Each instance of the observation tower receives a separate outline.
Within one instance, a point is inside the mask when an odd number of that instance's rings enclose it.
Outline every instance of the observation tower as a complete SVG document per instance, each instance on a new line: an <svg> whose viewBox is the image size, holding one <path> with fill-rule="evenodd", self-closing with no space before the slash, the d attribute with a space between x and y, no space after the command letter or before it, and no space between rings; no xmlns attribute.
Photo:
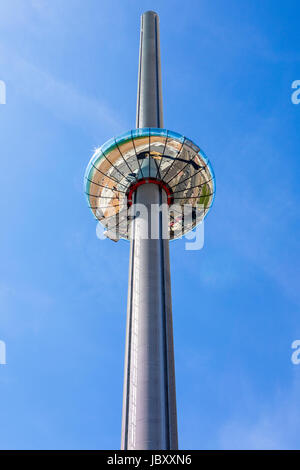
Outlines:
<svg viewBox="0 0 300 470"><path fill-rule="evenodd" d="M215 191L215 178L210 162L202 150L188 138L163 127L163 116L159 29L159 17L154 11L147 11L141 18L136 128L110 140L96 150L89 163L85 175L85 190L89 206L95 217L104 225L106 236L115 241L121 239L130 240L130 251L124 381L121 448L125 450L159 449L166 450L178 450L174 356L169 249L169 240L179 238L202 222L212 205ZM184 206L191 207L190 217L185 217Z"/></svg>

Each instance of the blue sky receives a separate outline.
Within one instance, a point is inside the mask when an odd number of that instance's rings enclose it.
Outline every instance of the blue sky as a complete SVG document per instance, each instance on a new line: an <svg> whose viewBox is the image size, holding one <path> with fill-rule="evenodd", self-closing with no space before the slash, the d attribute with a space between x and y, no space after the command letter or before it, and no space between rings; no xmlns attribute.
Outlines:
<svg viewBox="0 0 300 470"><path fill-rule="evenodd" d="M7 346L7 365L0 365L0 449L119 449L120 439L129 243L97 240L95 223L88 209L82 188L83 173L95 146L135 126L136 93L140 13L152 8L160 14L164 115L165 127L194 139L210 157L216 174L217 192L214 206L205 223L205 245L201 251L185 251L183 240L171 243L172 282L178 413L180 449L300 448L300 365L291 364L291 343L300 337L299 241L300 105L291 104L292 82L300 78L299 23L300 6L298 1L244 0L242 7L239 0L164 1L68 0L12 0L0 4L0 80L6 81L7 103L0 106L1 201L0 338Z"/></svg>

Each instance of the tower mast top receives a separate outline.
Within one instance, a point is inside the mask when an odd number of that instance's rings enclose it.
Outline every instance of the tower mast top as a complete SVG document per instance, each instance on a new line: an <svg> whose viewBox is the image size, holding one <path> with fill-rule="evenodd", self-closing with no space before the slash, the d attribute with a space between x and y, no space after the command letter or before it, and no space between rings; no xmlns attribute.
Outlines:
<svg viewBox="0 0 300 470"><path fill-rule="evenodd" d="M163 109L162 96L161 73L160 45L159 28L159 18L156 12L150 11L146 11L141 17L140 45L139 60L138 87L137 99L136 128L152 127L159 128L163 128Z"/></svg>

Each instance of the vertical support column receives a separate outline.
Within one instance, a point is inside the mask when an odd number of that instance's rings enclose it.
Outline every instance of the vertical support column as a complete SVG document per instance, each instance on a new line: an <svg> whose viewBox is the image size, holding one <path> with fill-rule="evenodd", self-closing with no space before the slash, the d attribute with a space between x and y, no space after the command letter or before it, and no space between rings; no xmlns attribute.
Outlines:
<svg viewBox="0 0 300 470"><path fill-rule="evenodd" d="M175 380L172 316L169 252L169 241L162 238L164 217L162 212L151 215L151 205L167 203L165 191L153 184L139 186L135 194L135 204L142 204L146 211L132 222L131 231L127 319L123 407L121 448L125 450L134 449L172 449L178 449ZM156 13L150 11L143 14L141 18L141 32L137 107L137 127L163 127L159 32L159 21ZM159 239L151 239L151 229L154 225L159 228ZM145 237L146 231L150 236Z"/></svg>
<svg viewBox="0 0 300 470"><path fill-rule="evenodd" d="M136 128L151 127L163 127L163 108L162 97L161 74L160 44L159 25L159 19L157 13L148 11L141 16L140 46L139 59L138 88L137 99Z"/></svg>

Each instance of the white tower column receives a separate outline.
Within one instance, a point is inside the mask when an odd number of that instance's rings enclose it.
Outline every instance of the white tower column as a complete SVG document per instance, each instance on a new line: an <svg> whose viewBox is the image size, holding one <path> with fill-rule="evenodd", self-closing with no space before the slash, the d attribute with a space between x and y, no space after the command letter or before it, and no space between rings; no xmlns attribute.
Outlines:
<svg viewBox="0 0 300 470"><path fill-rule="evenodd" d="M149 183L139 186L134 195L134 202L144 205L148 210L148 217L137 217L132 223L131 230L132 235L130 253L125 362L121 449L140 449L178 449L175 379L173 337L171 291L169 252L169 241L162 237L165 215L157 212L151 218L151 205L166 203L167 199L165 191L157 185ZM163 127L159 29L159 19L156 13L150 11L143 14L141 18L141 32L139 66L137 110L137 127ZM151 228L154 224L158 229L159 235L158 239L151 239ZM149 238L145 239L143 235L148 228Z"/></svg>

